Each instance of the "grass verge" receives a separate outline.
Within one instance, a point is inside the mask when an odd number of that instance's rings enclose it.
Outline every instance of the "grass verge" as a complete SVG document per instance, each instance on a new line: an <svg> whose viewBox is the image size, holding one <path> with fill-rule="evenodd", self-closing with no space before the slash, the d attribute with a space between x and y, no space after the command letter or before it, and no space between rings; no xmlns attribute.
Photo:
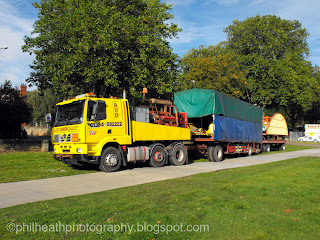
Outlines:
<svg viewBox="0 0 320 240"><path fill-rule="evenodd" d="M263 152L262 154L269 154L278 153L289 152L302 150L307 149L311 149L315 147L316 146L309 145L311 146L306 146L294 145L286 144L286 150L284 151L280 151L272 149L270 149L272 150L268 153Z"/></svg>
<svg viewBox="0 0 320 240"><path fill-rule="evenodd" d="M0 183L22 181L39 179L57 177L95 172L99 171L93 166L77 167L73 167L58 161L53 158L53 153L47 152L42 153L36 152L21 152L15 153L0 154Z"/></svg>
<svg viewBox="0 0 320 240"><path fill-rule="evenodd" d="M1 209L0 218L0 233L3 239L46 239L69 238L90 239L320 239L320 199L319 195L320 183L320 157L303 157L294 159L261 165L195 175L187 177L97 193L28 204ZM51 232L36 231L26 228L32 223L42 227L47 225ZM5 228L10 224L20 227L21 233L10 232ZM186 231L187 225L198 226L192 230ZM71 231L66 235L68 224ZM132 231L129 235L129 226L132 226ZM122 228L122 232L113 232ZM201 225L206 226L200 231ZM80 232L87 229L90 231ZM73 233L71 227L75 229Z"/></svg>
<svg viewBox="0 0 320 240"><path fill-rule="evenodd" d="M88 164L82 167L71 166L55 160L52 153L44 152L46 153L30 152L20 152L18 153L14 153L0 154L0 183L23 181L66 176L96 172L100 171L99 170L97 165L92 165ZM313 147L291 145L287 145L286 151L273 151L269 153L287 152L300 150L312 148ZM200 159L193 162L199 162L208 161L207 159Z"/></svg>

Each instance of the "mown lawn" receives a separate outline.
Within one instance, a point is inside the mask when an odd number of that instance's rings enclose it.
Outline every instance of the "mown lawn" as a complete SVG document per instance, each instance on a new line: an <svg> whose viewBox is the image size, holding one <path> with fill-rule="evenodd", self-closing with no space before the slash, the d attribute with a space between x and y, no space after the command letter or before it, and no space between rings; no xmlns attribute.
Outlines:
<svg viewBox="0 0 320 240"><path fill-rule="evenodd" d="M97 193L28 204L1 209L0 216L0 232L2 239L57 239L61 238L94 239L291 239L320 239L320 157L304 157L261 165L201 174L187 177ZM54 232L28 231L26 226L31 224L46 225ZM18 233L7 231L6 226L12 227L17 226ZM198 231L186 231L187 225L198 225L193 229ZM68 225L76 230L78 225L78 231L66 233ZM122 225L122 232L115 233L111 231ZM86 226L90 229L96 232L81 232ZM131 234L126 226L133 226ZM200 231L200 225L208 226ZM172 228L179 231L168 231ZM145 232L141 226L146 226ZM25 223L24 232L22 227Z"/></svg>
<svg viewBox="0 0 320 240"><path fill-rule="evenodd" d="M61 162L54 160L52 152L48 153L48 152L43 153L35 152L21 152L15 153L0 154L0 183L22 181L39 179L57 177L98 172L99 170L97 165L92 165L88 164L82 167L75 167L67 165ZM312 147L289 145L288 144L285 152L295 151L305 149L312 148ZM196 160L193 162L209 161L206 159L201 159L200 160ZM270 153L279 153L273 151ZM130 167L134 167L134 165L130 165ZM231 155L230 157L235 157Z"/></svg>
<svg viewBox="0 0 320 240"><path fill-rule="evenodd" d="M97 172L98 168L94 166L77 167L73 167L65 164L54 159L52 152L20 152L18 153L14 153L0 154L0 183L22 181L40 179L46 178L66 176L86 173Z"/></svg>

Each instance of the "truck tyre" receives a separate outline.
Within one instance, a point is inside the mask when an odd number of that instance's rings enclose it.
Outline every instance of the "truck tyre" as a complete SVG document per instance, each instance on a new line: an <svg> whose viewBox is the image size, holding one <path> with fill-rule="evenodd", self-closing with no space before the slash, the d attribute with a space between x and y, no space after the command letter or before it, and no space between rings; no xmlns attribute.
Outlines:
<svg viewBox="0 0 320 240"><path fill-rule="evenodd" d="M279 150L281 151L285 151L286 149L286 145L284 144L280 144Z"/></svg>
<svg viewBox="0 0 320 240"><path fill-rule="evenodd" d="M122 158L120 153L116 148L112 147L108 147L103 150L100 162L99 169L104 172L114 172L118 170L121 167L122 163Z"/></svg>
<svg viewBox="0 0 320 240"><path fill-rule="evenodd" d="M263 144L263 149L262 147L263 151L264 152L270 152L270 144Z"/></svg>
<svg viewBox="0 0 320 240"><path fill-rule="evenodd" d="M253 148L250 144L249 146L247 156L252 156L253 152Z"/></svg>
<svg viewBox="0 0 320 240"><path fill-rule="evenodd" d="M152 148L150 145L151 151L150 157L149 164L152 167L160 167L164 166L167 161L168 157L168 156L167 152L165 148L159 145L156 146Z"/></svg>
<svg viewBox="0 0 320 240"><path fill-rule="evenodd" d="M172 150L171 150L172 152L170 156L169 154L169 160L171 165L179 166L184 165L187 159L187 151L186 147L182 144L174 144Z"/></svg>
<svg viewBox="0 0 320 240"><path fill-rule="evenodd" d="M219 145L215 146L208 146L207 152L208 158L209 161L214 162L220 162L223 158L223 148Z"/></svg>

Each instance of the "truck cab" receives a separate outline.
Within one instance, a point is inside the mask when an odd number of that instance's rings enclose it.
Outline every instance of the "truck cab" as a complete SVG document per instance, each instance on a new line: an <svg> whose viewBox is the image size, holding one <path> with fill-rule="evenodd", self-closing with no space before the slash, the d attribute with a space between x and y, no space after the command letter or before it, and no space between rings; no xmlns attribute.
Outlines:
<svg viewBox="0 0 320 240"><path fill-rule="evenodd" d="M71 164L76 164L84 162L97 163L104 147L106 143L116 146L121 145L127 145L132 143L130 134L131 130L130 119L130 114L128 114L128 103L127 99L98 98L93 94L87 94L78 96L73 99L56 104L57 111L52 134L52 141L54 145L54 155L55 159Z"/></svg>
<svg viewBox="0 0 320 240"><path fill-rule="evenodd" d="M187 160L187 149L180 141L190 140L191 136L188 128L176 126L178 123L177 117L167 116L158 116L161 121L150 123L150 116L155 113L149 111L149 107L139 107L134 111L133 118L136 120L131 120L129 105L127 99L107 98L97 98L93 93L78 96L70 100L56 104L57 111L52 134L52 141L54 145L54 159L70 164L81 164L86 162L90 163L99 164L100 170L107 172L117 171L122 165L126 166L127 162L148 161L150 166L155 167L161 167L170 162L175 165L183 165ZM169 125L171 122L176 124ZM158 103L160 100L154 100ZM136 111L139 109L144 111Z"/></svg>

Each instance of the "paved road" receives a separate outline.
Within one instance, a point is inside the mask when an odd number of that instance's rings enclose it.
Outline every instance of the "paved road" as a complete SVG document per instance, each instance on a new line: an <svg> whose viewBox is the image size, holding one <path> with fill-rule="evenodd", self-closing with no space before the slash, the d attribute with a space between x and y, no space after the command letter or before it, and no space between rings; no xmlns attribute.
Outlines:
<svg viewBox="0 0 320 240"><path fill-rule="evenodd" d="M131 186L164 180L188 176L200 173L216 171L226 169L255 165L284 160L304 156L320 156L320 148L310 149L286 153L271 154L265 155L256 155L249 157L243 157L228 159L218 163L208 162L200 162L177 167L178 166L167 166L160 168L153 168L149 167L141 168L135 168L113 173L106 173L102 172L63 177L52 178L28 181L21 182L5 183L0 184L0 208L10 207L15 205L52 199L103 191Z"/></svg>

